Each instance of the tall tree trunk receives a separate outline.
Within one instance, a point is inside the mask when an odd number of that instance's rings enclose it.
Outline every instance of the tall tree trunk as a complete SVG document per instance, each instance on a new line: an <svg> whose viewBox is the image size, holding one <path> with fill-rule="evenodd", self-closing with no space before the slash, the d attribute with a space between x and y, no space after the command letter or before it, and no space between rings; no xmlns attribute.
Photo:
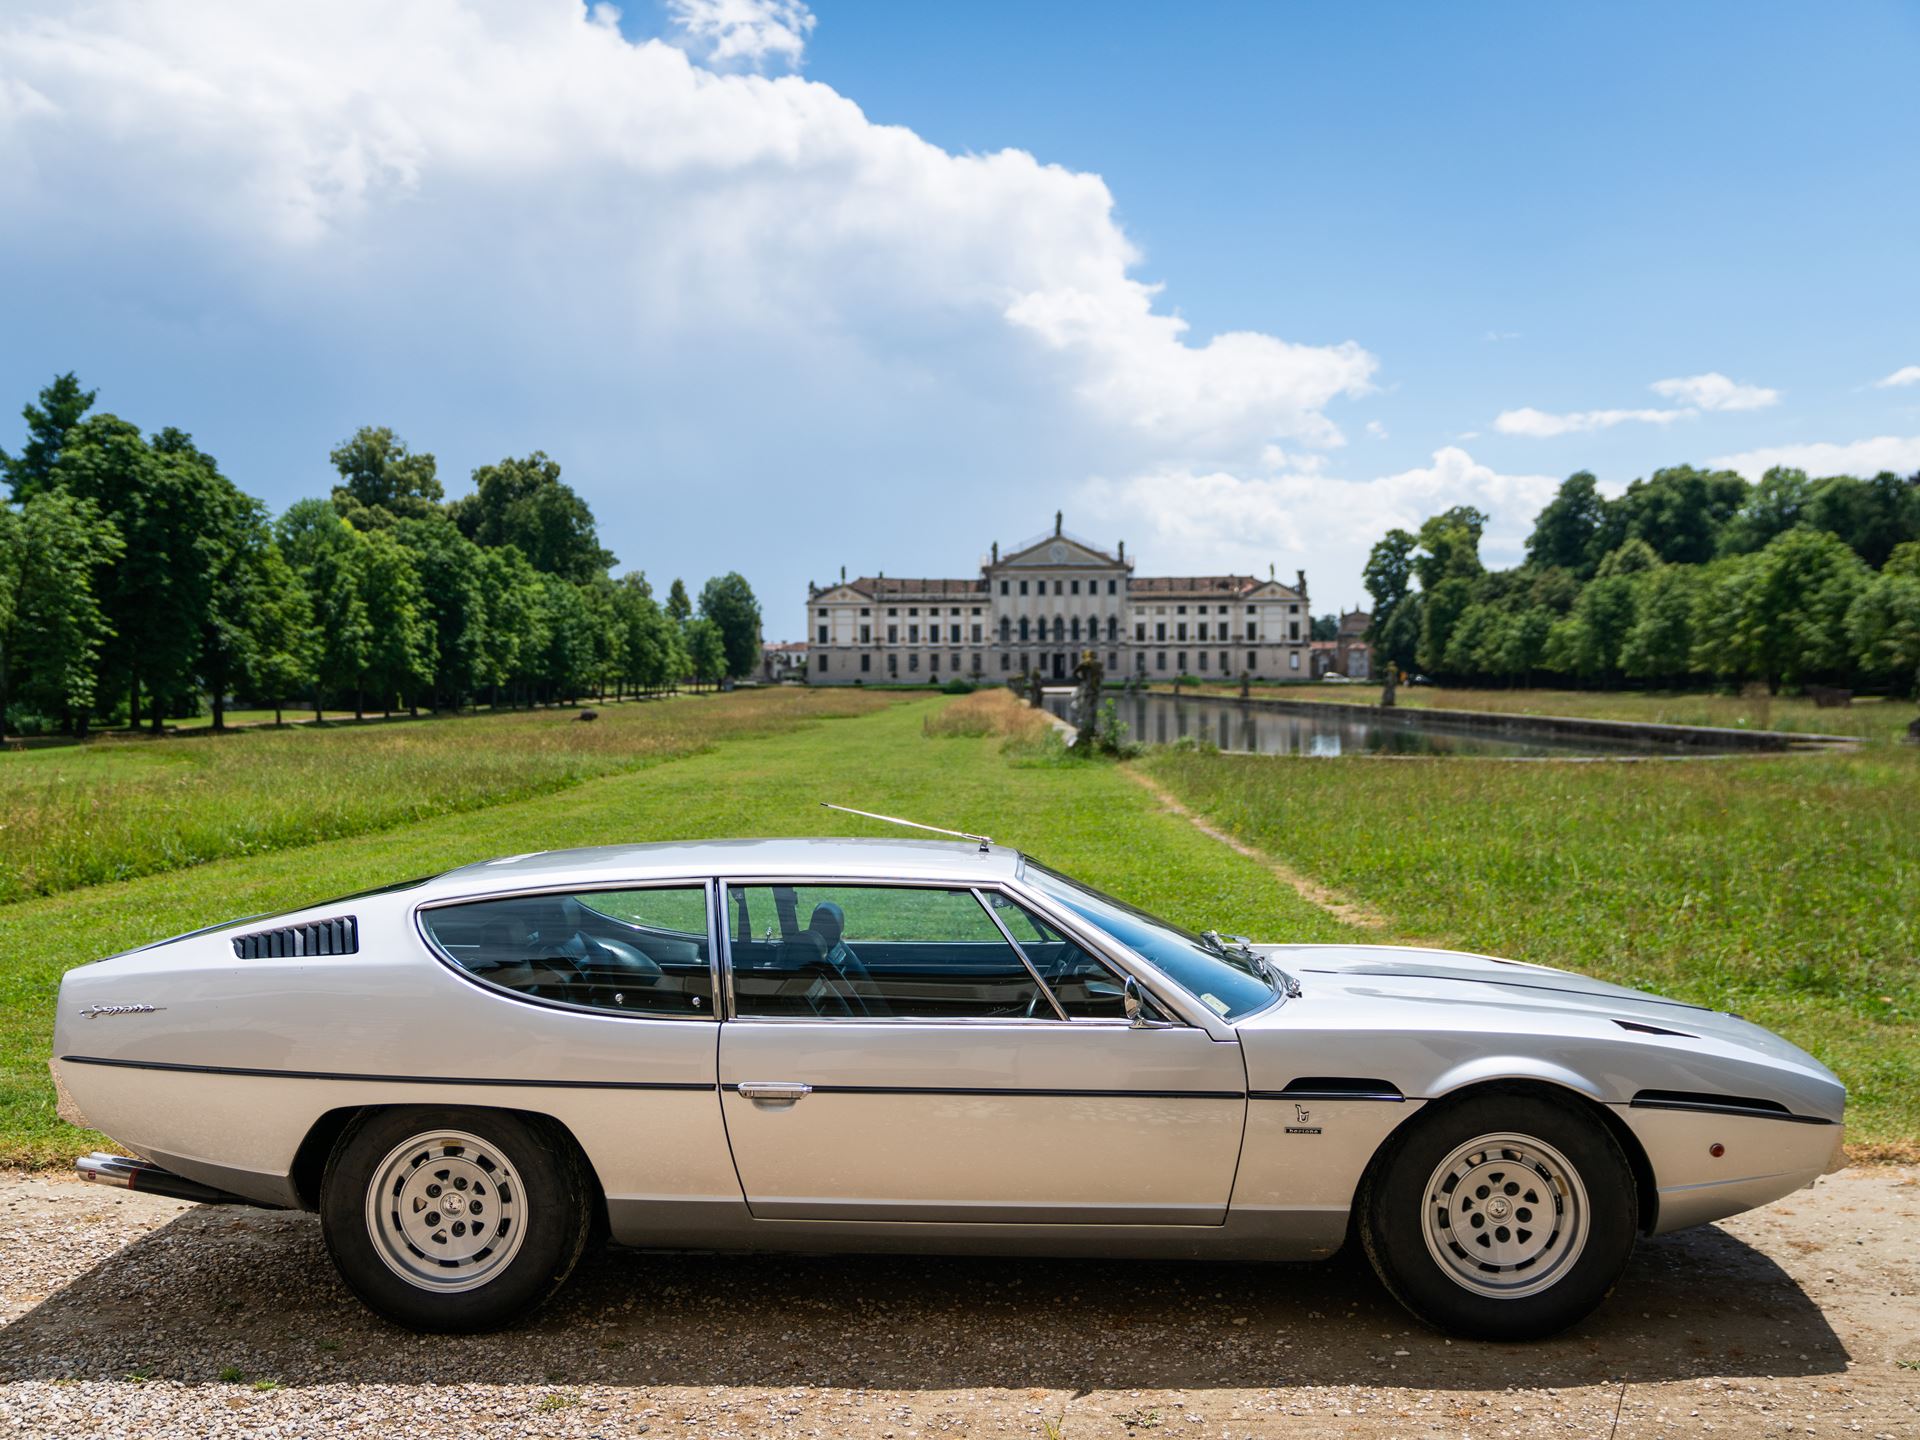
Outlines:
<svg viewBox="0 0 1920 1440"><path fill-rule="evenodd" d="M283 724L282 715L282 707L283 701L277 698L275 705L275 728L281 728Z"/></svg>
<svg viewBox="0 0 1920 1440"><path fill-rule="evenodd" d="M317 679L312 686L312 694L315 724L319 724L324 722L322 695Z"/></svg>
<svg viewBox="0 0 1920 1440"><path fill-rule="evenodd" d="M165 707L159 694L155 692L150 697L150 711L149 728L152 735L157 737L162 733Z"/></svg>
<svg viewBox="0 0 1920 1440"><path fill-rule="evenodd" d="M137 671L130 674L129 681L129 727L137 731L140 725L139 702L140 689Z"/></svg>
<svg viewBox="0 0 1920 1440"><path fill-rule="evenodd" d="M211 698L212 702L212 729L217 733L225 730L225 704L224 695L220 689L216 688Z"/></svg>
<svg viewBox="0 0 1920 1440"><path fill-rule="evenodd" d="M365 717L364 690L364 681L356 686L355 697L355 721L363 721Z"/></svg>

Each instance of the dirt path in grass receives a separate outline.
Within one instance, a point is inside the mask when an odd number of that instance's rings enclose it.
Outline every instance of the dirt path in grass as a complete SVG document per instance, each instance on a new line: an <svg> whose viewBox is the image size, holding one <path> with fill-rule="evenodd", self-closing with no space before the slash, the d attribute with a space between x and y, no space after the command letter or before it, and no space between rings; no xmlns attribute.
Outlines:
<svg viewBox="0 0 1920 1440"><path fill-rule="evenodd" d="M1185 820L1202 833L1266 867L1284 885L1288 886L1304 899L1344 923L1369 929L1384 929L1390 924L1386 917L1299 872L1208 822L1188 808L1168 790L1132 765L1121 766L1123 773L1154 797L1163 811Z"/></svg>
<svg viewBox="0 0 1920 1440"><path fill-rule="evenodd" d="M1529 1346L1453 1342L1410 1321L1351 1256L1311 1267L1187 1263L590 1253L558 1300L520 1329L479 1337L416 1336L374 1319L337 1281L311 1215L189 1206L50 1176L0 1172L0 1433L23 1436L403 1434L421 1440L533 1436L1062 1437L1066 1440L1151 1440L1154 1435L1432 1440L1514 1436L1920 1436L1920 1223L1920 1172L1882 1168L1844 1172L1763 1211L1642 1244L1612 1299L1573 1332Z"/></svg>

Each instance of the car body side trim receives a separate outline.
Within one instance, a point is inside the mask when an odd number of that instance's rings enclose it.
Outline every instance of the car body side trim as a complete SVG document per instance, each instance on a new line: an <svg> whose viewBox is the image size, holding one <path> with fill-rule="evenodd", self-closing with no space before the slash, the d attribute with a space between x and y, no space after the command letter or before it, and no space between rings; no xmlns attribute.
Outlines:
<svg viewBox="0 0 1920 1440"><path fill-rule="evenodd" d="M1250 1091L1248 1098L1254 1100L1298 1101L1306 1100L1333 1101L1363 1101L1393 1103L1405 1103L1407 1097L1396 1087L1387 1082L1369 1079L1346 1082L1330 1077L1314 1077L1304 1081L1296 1080L1280 1090Z"/></svg>
<svg viewBox="0 0 1920 1440"><path fill-rule="evenodd" d="M1685 1111L1762 1119L1809 1125L1835 1125L1839 1122L1821 1117L1796 1114L1777 1102L1734 1096L1722 1096L1706 1093L1642 1090L1629 1101L1629 1108Z"/></svg>
<svg viewBox="0 0 1920 1440"><path fill-rule="evenodd" d="M985 1097L1094 1098L1226 1100L1242 1101L1249 1097L1241 1091L1152 1090L1032 1088L987 1086L969 1087L920 1087L813 1084L809 1091L814 1094L852 1094ZM739 1091L739 1084L729 1083L722 1088Z"/></svg>
<svg viewBox="0 0 1920 1440"><path fill-rule="evenodd" d="M185 1073L341 1082L530 1088L641 1090L693 1092L716 1090L715 1082L638 1081L479 1077L457 1077L354 1073L257 1068L68 1055L62 1055L62 1063Z"/></svg>

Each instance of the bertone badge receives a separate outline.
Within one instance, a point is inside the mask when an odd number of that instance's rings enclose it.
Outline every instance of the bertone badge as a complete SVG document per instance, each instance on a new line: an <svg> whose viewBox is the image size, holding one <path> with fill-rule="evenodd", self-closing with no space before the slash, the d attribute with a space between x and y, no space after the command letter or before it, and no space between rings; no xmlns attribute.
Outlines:
<svg viewBox="0 0 1920 1440"><path fill-rule="evenodd" d="M79 1011L81 1017L90 1019L102 1016L154 1013L167 1008L146 1003L131 1003L88 1006Z"/></svg>

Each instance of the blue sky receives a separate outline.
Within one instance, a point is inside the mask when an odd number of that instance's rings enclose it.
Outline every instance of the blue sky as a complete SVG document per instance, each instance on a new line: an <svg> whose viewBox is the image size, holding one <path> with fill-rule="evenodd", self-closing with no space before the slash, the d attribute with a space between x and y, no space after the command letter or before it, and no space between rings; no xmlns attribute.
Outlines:
<svg viewBox="0 0 1920 1440"><path fill-rule="evenodd" d="M1307 568L1318 609L1353 601L1370 539L1454 502L1491 509L1493 557L1509 559L1551 484L1584 466L1613 488L1668 462L1920 469L1920 383L1876 385L1920 363L1920 124L1910 100L1920 38L1916 6L938 6L769 0L671 0L593 17L569 0L432 0L400 21L369 0L319 8L112 0L88 8L12 6L0 26L0 397L11 410L57 369L77 368L110 407L151 427L179 423L276 507L327 487L326 449L360 423L386 423L437 456L453 493L474 465L541 446L590 500L623 564L663 578L741 568L764 595L770 639L798 632L800 586L838 570L967 574L989 542L1037 532L1064 506L1070 530L1128 545L1147 570Z"/></svg>

